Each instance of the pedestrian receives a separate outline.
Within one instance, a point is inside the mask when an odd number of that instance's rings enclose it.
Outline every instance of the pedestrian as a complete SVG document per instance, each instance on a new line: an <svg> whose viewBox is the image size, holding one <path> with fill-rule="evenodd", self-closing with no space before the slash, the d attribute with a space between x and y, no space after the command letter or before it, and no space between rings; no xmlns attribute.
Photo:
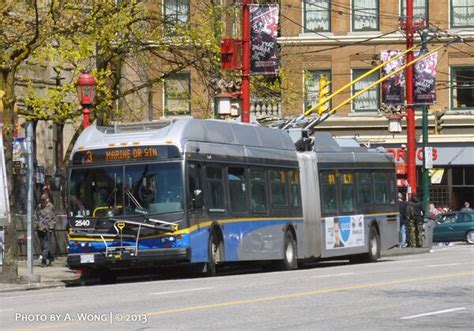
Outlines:
<svg viewBox="0 0 474 331"><path fill-rule="evenodd" d="M423 221L424 223L422 208L419 200L416 194L412 194L411 198L407 205L407 217L408 221L409 241L409 247L422 247L423 243Z"/></svg>
<svg viewBox="0 0 474 331"><path fill-rule="evenodd" d="M52 233L55 227L56 223L56 218L54 206L50 201L47 194L42 194L40 197L40 202L36 208L35 217L36 215L35 225L40 242L41 248L41 267L46 267L47 265L51 265L54 260L54 257L51 251L51 245Z"/></svg>
<svg viewBox="0 0 474 331"><path fill-rule="evenodd" d="M433 220L436 220L438 216L440 213L438 209L437 209L433 203L430 203L429 208L429 212L428 217Z"/></svg>
<svg viewBox="0 0 474 331"><path fill-rule="evenodd" d="M466 212L472 212L473 210L474 209L470 208L470 203L466 201L465 203L464 201L464 206L461 210L461 211Z"/></svg>
<svg viewBox="0 0 474 331"><path fill-rule="evenodd" d="M407 204L401 192L399 192L398 195L399 204L400 220L400 247L406 247L407 245L407 225L408 225L406 213L407 208Z"/></svg>

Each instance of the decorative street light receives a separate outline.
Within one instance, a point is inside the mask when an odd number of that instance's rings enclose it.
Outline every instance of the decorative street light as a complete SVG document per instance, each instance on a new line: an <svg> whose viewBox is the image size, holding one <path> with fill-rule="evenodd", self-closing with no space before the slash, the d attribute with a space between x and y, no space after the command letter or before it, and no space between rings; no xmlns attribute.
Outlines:
<svg viewBox="0 0 474 331"><path fill-rule="evenodd" d="M80 104L82 105L83 121L83 126L85 130L89 125L89 119L90 111L89 107L93 102L95 97L96 91L95 87L96 83L93 75L87 72L80 73L77 81L76 82L76 86L78 94Z"/></svg>

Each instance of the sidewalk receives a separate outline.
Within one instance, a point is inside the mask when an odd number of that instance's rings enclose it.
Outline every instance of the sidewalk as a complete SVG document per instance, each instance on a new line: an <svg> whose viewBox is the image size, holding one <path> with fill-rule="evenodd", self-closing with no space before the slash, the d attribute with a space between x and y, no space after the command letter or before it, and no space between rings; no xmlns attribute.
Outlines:
<svg viewBox="0 0 474 331"><path fill-rule="evenodd" d="M41 276L40 283L34 283L30 284L19 281L17 284L8 284L0 283L0 293L31 290L49 288L59 288L67 286L69 284L78 284L81 275L66 267L66 257L58 257L52 266L41 268L38 260L34 260L33 274ZM430 251L430 248L400 248L398 247L381 253L382 258L386 257L427 253ZM27 268L26 261L20 261L18 267L19 278L26 277L28 272Z"/></svg>
<svg viewBox="0 0 474 331"><path fill-rule="evenodd" d="M40 275L40 283L32 283L30 284L23 282L23 278L28 275L28 270L26 261L20 261L18 264L18 269L19 281L15 284L10 284L0 283L0 293L7 292L30 290L39 289L64 287L69 283L77 282L81 275L68 268L66 265L66 257L57 257L52 266L41 268L39 259L34 261L33 270L33 275Z"/></svg>

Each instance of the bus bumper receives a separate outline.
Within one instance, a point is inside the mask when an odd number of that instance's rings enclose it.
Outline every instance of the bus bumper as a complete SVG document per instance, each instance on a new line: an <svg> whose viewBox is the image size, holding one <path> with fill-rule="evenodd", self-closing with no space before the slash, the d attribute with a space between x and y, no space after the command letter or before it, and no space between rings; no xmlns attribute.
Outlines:
<svg viewBox="0 0 474 331"><path fill-rule="evenodd" d="M71 269L90 268L113 268L128 267L133 265L138 266L141 264L160 262L189 262L191 259L191 249L189 248L175 248L153 249L139 251L136 255L126 251L119 253L106 254L102 252L69 254L67 257L67 264Z"/></svg>

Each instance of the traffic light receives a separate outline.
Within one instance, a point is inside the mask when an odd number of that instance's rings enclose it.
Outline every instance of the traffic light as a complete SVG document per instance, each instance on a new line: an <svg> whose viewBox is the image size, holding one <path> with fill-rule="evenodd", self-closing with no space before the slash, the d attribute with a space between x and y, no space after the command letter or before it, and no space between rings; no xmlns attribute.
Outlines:
<svg viewBox="0 0 474 331"><path fill-rule="evenodd" d="M319 95L318 104L322 101L327 97L330 92L330 88L329 87L330 81L329 81L327 76L325 75L320 75L319 84ZM329 107L326 102L317 107L318 113L320 116L329 109Z"/></svg>
<svg viewBox="0 0 474 331"><path fill-rule="evenodd" d="M444 122L443 118L445 114L445 111L436 111L435 113L434 111L435 121L435 134L440 134L443 128L443 124Z"/></svg>

